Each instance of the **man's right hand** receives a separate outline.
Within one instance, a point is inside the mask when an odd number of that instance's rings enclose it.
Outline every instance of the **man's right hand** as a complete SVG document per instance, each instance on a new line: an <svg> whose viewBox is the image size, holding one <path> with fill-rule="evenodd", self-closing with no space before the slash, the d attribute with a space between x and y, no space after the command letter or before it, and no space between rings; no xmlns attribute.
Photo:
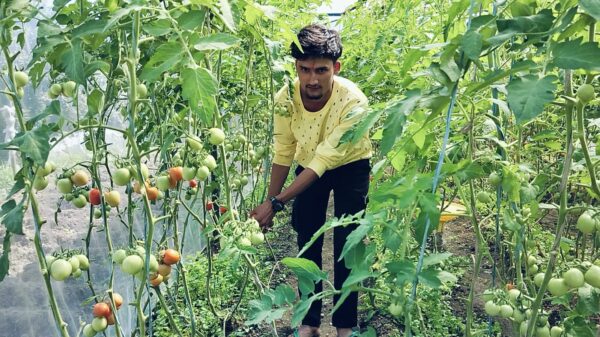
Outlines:
<svg viewBox="0 0 600 337"><path fill-rule="evenodd" d="M274 214L270 200L266 200L250 212L250 216L256 219L263 230L265 231L273 225L273 220Z"/></svg>

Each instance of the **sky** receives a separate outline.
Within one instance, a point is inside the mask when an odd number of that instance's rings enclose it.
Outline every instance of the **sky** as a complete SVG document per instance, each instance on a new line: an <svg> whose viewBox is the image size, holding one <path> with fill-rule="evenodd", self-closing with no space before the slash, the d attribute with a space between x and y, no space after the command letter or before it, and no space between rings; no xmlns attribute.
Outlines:
<svg viewBox="0 0 600 337"><path fill-rule="evenodd" d="M347 7L356 2L356 0L332 0L330 5L322 5L316 10L320 13L340 13L344 11Z"/></svg>

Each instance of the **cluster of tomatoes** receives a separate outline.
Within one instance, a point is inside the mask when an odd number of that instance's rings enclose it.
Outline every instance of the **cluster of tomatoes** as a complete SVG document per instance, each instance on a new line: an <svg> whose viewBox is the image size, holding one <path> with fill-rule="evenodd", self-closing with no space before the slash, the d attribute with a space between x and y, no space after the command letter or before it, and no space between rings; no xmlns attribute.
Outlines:
<svg viewBox="0 0 600 337"><path fill-rule="evenodd" d="M82 272L88 270L90 265L87 256L79 253L66 252L60 255L49 255L45 257L47 267L51 277L55 280L59 281L63 281L70 276L77 278L81 276Z"/></svg>
<svg viewBox="0 0 600 337"><path fill-rule="evenodd" d="M97 206L101 204L101 194L99 189L94 187L92 189L88 186L90 179L89 173L82 169L75 170L67 170L59 176L57 182L56 181L57 190L64 195L65 200L71 202L74 207L81 208L86 206L88 202L92 205ZM106 208L109 212L111 207L116 207L120 204L121 198L120 193L116 190L111 190L104 193L104 199L106 202ZM99 208L95 210L94 216L98 219L101 215L101 212Z"/></svg>
<svg viewBox="0 0 600 337"><path fill-rule="evenodd" d="M533 298L521 293L522 292L511 285L505 290L486 290L482 296L485 302L485 313L492 317L498 317L508 319L520 324L520 335L525 336L531 313L530 308ZM558 277L552 277L549 281L547 288L551 296L558 297L566 295L576 290L580 297L586 293L592 293L589 291L585 291L586 288L590 290L593 288L600 289L600 260L596 260L595 264L588 262L581 263L579 267L572 267L565 271ZM549 336L554 337L562 336L564 329L558 325L550 327L548 320L548 314L542 310L536 322L535 337L545 337ZM542 284L546 273L539 272L539 261L537 257L530 255L527 260L528 274L533 275L533 282L538 289Z"/></svg>
<svg viewBox="0 0 600 337"><path fill-rule="evenodd" d="M101 332L107 329L108 325L115 325L115 313L112 312L110 299L107 298L103 301L96 303L93 307L92 313L94 317L91 323L85 325L83 329L83 335L86 337L91 337L95 336L99 332ZM113 293L112 297L115 309L119 310L123 303L123 297L117 293Z"/></svg>
<svg viewBox="0 0 600 337"><path fill-rule="evenodd" d="M226 222L220 237L220 246L225 247L229 245L234 245L241 249L249 248L254 246L258 246L264 243L265 237L261 230L260 226L257 220L253 218L250 218L245 221L230 220Z"/></svg>
<svg viewBox="0 0 600 337"><path fill-rule="evenodd" d="M170 277L172 265L178 263L180 259L180 255L177 250L169 248L164 250L159 251L158 260L154 254L149 254L149 280L153 287L159 286L162 282L166 282ZM122 271L127 274L134 276L140 280L143 280L144 270L144 261L146 254L145 248L138 246L134 248L126 250L124 249L119 249L114 252L112 258L115 263L119 265Z"/></svg>

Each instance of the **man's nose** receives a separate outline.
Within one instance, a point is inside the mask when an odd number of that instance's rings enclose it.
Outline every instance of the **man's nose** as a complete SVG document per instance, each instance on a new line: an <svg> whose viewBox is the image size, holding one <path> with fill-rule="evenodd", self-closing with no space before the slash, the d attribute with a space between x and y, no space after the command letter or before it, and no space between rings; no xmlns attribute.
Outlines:
<svg viewBox="0 0 600 337"><path fill-rule="evenodd" d="M316 74L317 73L312 72L310 73L309 82L311 84L318 84L318 78Z"/></svg>

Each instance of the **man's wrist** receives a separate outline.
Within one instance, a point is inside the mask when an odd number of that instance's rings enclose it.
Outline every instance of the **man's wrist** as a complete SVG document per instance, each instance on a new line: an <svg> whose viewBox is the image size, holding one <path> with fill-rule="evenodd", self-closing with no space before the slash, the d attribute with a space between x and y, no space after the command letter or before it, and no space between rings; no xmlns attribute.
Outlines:
<svg viewBox="0 0 600 337"><path fill-rule="evenodd" d="M269 200L271 203L273 212L276 213L283 210L285 206L285 203L274 196L270 196Z"/></svg>

